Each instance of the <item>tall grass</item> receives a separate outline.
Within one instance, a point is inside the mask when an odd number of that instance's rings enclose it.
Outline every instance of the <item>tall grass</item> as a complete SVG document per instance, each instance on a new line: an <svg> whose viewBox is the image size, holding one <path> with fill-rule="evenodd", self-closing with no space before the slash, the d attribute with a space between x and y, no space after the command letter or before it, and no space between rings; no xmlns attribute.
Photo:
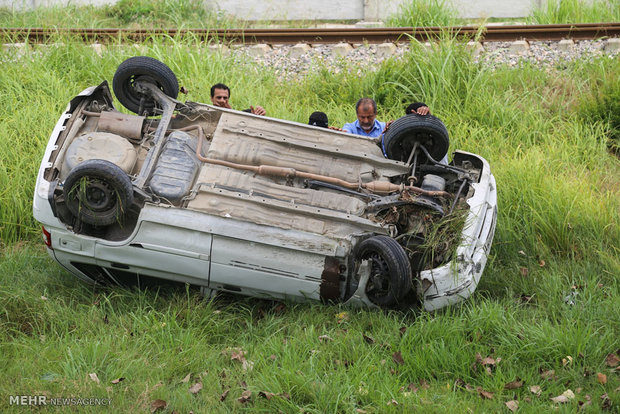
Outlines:
<svg viewBox="0 0 620 414"><path fill-rule="evenodd" d="M76 395L112 398L115 412L146 411L155 399L167 400L170 411L209 411L366 412L506 412L505 403L516 398L525 412L554 411L549 400L570 388L577 396L558 411L574 412L582 403L590 413L620 404L620 378L605 363L606 356L620 348L620 213L620 164L607 145L614 128L606 107L594 103L612 94L620 72L620 61L606 58L542 68L533 66L489 68L474 62L464 45L445 39L429 51L416 43L402 60L391 60L359 76L359 68L343 62L339 74L317 62L312 72L293 82L280 82L274 70L240 57L217 54L190 37L181 41L161 40L139 46L109 45L99 57L92 48L66 39L52 47L30 47L20 54L10 49L1 52L0 139L0 234L5 245L0 251L0 375L11 380L0 383L2 396L46 393L53 397ZM375 97L380 105L380 120L400 118L407 103L422 100L446 123L451 136L451 150L460 149L484 155L497 179L499 218L491 255L476 295L463 305L432 314L355 310L332 306L288 304L284 311L272 302L224 297L213 303L202 301L194 290L139 291L93 288L80 283L49 259L41 248L21 245L38 237L38 226L32 219L31 202L35 176L48 136L67 102L82 89L112 77L118 64L134 54L145 54L167 62L190 93L184 99L208 102L210 85L221 81L232 87L231 104L237 109L260 103L270 116L302 122L316 109L327 112L334 126L354 119L354 102L361 96ZM230 356L232 348L241 347L254 366L248 370ZM476 354L503 359L487 371L476 359ZM237 402L245 388L253 392L249 403ZM504 385L519 378L525 385L508 391ZM187 390L198 381L204 387L196 396ZM482 398L476 388L495 393L491 400ZM540 397L528 391L533 385L542 386ZM278 395L270 399L259 396L260 390ZM0 401L1 411L9 410L7 397ZM540 377L548 370L554 370L551 381ZM89 373L97 373L100 383L90 380ZM393 355L399 351L404 363Z"/></svg>
<svg viewBox="0 0 620 414"><path fill-rule="evenodd" d="M459 24L462 20L458 18L458 12L449 0L410 0L401 3L397 12L387 18L387 25L391 27L421 27L444 26L454 26Z"/></svg>
<svg viewBox="0 0 620 414"><path fill-rule="evenodd" d="M531 16L527 17L527 22L531 24L556 24L579 23L620 22L620 1L616 0L550 0L545 2L540 7L533 9Z"/></svg>
<svg viewBox="0 0 620 414"><path fill-rule="evenodd" d="M196 0L156 0L152 1L140 0L120 0L115 3L97 7L89 5L84 6L74 5L44 7L40 6L33 10L24 10L4 7L0 8L0 27L84 28L107 28L111 27L130 28L217 28L244 27L244 23L214 9L209 3Z"/></svg>

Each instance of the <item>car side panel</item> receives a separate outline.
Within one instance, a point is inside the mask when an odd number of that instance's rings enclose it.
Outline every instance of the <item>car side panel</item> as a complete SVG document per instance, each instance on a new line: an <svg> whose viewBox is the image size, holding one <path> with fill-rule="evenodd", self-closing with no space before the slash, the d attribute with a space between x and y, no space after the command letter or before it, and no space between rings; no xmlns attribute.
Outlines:
<svg viewBox="0 0 620 414"><path fill-rule="evenodd" d="M218 290L229 290L244 294L250 294L258 296L268 296L276 298L304 298L320 300L320 292L321 276L324 270L325 256L297 250L293 250L239 239L218 236L214 236L213 240L210 288Z"/></svg>

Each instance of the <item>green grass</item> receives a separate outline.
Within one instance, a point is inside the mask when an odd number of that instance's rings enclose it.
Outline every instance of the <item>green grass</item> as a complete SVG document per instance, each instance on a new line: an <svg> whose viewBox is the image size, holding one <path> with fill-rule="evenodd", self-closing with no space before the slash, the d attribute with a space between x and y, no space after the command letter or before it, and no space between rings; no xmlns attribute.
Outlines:
<svg viewBox="0 0 620 414"><path fill-rule="evenodd" d="M211 411L355 412L357 408L371 412L506 412L505 402L517 398L523 412L573 412L590 397L585 413L601 411L606 393L615 410L620 402L620 376L604 363L607 355L620 349L620 185L620 163L608 144L618 134L614 116L604 102L614 102L620 61L606 58L542 68L530 65L490 68L474 63L464 46L446 39L430 52L415 44L402 61L390 60L360 77L356 68L343 63L341 73L332 73L316 61L315 69L297 81L282 83L270 69L233 57L221 56L192 41L157 41L140 47L112 45L99 57L90 47L65 39L61 45L29 48L21 56L13 50L1 51L0 86L0 234L3 244L0 260L0 377L10 379L0 384L0 411L8 411L9 395L111 397L114 412L146 411L155 399L168 401L168 412ZM221 80L232 88L231 104L237 109L260 103L270 116L302 122L316 109L328 112L331 124L341 125L354 117L353 105L360 96L372 96L380 103L379 119L399 118L410 101L423 101L448 125L452 148L478 153L488 160L497 179L499 202L498 224L490 259L475 296L464 304L432 314L412 312L385 312L306 304L288 304L283 312L277 303L233 297L221 298L212 303L203 301L194 290L135 291L118 289L95 289L77 281L30 241L39 239L39 226L32 220L31 203L35 177L49 135L67 102L82 89L112 77L118 64L134 54L145 54L167 62L190 93L181 99L208 102L210 85ZM577 398L555 410L550 399L571 388ZM247 370L229 354L235 346L243 349L254 368ZM502 359L488 373L476 360L476 354ZM246 388L252 392L252 400L244 405L236 400ZM519 378L525 383L521 388L506 391L505 384ZM476 388L495 393L491 401L481 398ZM268 399L258 396L260 391L290 396ZM198 381L204 388L194 396L187 389ZM555 380L541 379L541 372L555 370ZM534 384L543 388L540 397L528 391ZM403 365L392 360L396 351L402 353ZM607 375L607 384L599 383L596 373ZM101 383L89 380L89 373L96 373ZM219 397L229 388L230 392L222 403Z"/></svg>
<svg viewBox="0 0 620 414"><path fill-rule="evenodd" d="M111 408L117 412L147 411L154 399L166 400L170 412L200 412L208 408L210 412L248 411L325 413L364 410L372 413L413 411L436 412L501 412L506 402L516 397L525 412L553 412L550 399L571 388L577 398L559 410L572 413L589 395L593 405L585 412L598 412L605 392L616 407L620 402L617 390L620 380L603 361L620 346L617 321L620 317L617 280L599 287L596 275L603 268L567 260L552 260L545 268L533 269L526 278L518 278L511 269L493 264L488 268L479 293L466 304L433 314L382 312L306 304L281 306L274 302L228 297L206 303L194 290L141 291L93 288L76 281L51 262L41 247L25 246L4 252L1 263L0 316L1 375L12 380L1 382L2 410L6 412L9 395L34 395L112 398ZM476 354L501 360L488 373L476 360ZM243 349L250 368L231 358L234 348ZM474 389L478 387L495 394L493 400L483 400ZM237 399L245 389L252 391L251 401L242 405ZM573 306L567 305L562 298L573 290L578 293ZM504 385L519 378L525 386L505 391ZM199 381L204 388L194 396L187 390ZM554 369L556 379L544 380L541 373ZM259 396L260 391L282 395L268 400ZM596 373L607 374L608 384L598 383ZM528 389L539 384L543 393L537 397ZM533 297L529 303L519 299L522 291ZM458 385L461 381L473 388L472 392ZM393 359L398 351L402 357L402 364ZM223 402L219 398L227 390L231 391ZM89 379L94 372L101 383ZM399 406L387 406L394 399ZM491 286L501 280L501 287Z"/></svg>
<svg viewBox="0 0 620 414"><path fill-rule="evenodd" d="M411 0L408 2L402 2L399 7L397 12L387 18L387 26L392 27L422 27L445 26L455 26L460 24L464 21L458 17L458 12L452 5L449 0Z"/></svg>
<svg viewBox="0 0 620 414"><path fill-rule="evenodd" d="M23 11L6 7L0 9L0 27L87 28L108 28L112 27L129 28L198 28L202 29L236 27L243 27L243 23L215 10L207 3L196 0L121 0L116 3L100 7L68 5L64 7L39 7L34 10Z"/></svg>
<svg viewBox="0 0 620 414"><path fill-rule="evenodd" d="M557 24L580 23L620 22L620 0L593 0L589 1L579 0L549 0L539 7L534 9L531 15L525 20L530 24Z"/></svg>

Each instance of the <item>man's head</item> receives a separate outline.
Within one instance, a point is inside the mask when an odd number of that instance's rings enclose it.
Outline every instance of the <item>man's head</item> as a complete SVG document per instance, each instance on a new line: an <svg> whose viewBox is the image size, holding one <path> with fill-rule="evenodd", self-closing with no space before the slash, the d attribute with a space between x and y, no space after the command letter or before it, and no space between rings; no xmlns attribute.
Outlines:
<svg viewBox="0 0 620 414"><path fill-rule="evenodd" d="M217 83L212 86L210 91L211 101L215 106L228 108L230 107L228 103L230 96L230 88L226 85L222 83Z"/></svg>
<svg viewBox="0 0 620 414"><path fill-rule="evenodd" d="M405 113L406 115L410 114L414 114L425 115L430 114L428 107L425 103L421 102L416 102L411 104L405 109Z"/></svg>
<svg viewBox="0 0 620 414"><path fill-rule="evenodd" d="M327 128L328 126L328 119L327 115L323 112L314 112L310 115L309 120L309 125L312 125Z"/></svg>
<svg viewBox="0 0 620 414"><path fill-rule="evenodd" d="M368 132L372 130L376 118L377 112L377 107L376 103L373 99L369 98L361 98L356 104L356 114L360 125L363 130Z"/></svg>

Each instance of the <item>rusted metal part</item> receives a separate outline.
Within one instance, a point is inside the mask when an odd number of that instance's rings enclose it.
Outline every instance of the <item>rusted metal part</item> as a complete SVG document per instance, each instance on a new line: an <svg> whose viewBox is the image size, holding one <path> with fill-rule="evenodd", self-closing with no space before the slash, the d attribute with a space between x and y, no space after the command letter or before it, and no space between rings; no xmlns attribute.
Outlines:
<svg viewBox="0 0 620 414"><path fill-rule="evenodd" d="M366 28L342 28L320 29L316 28L294 29L89 29L69 28L65 29L21 28L0 28L0 35L4 41L19 42L44 43L64 36L81 39L86 42L140 42L158 38L190 38L202 41L216 41L253 44L258 43L281 44L312 43L362 43L407 42L412 38L423 41L455 35L459 37L470 38L485 42L522 40L539 41L549 41L565 39L585 40L606 37L620 37L620 23L603 23L552 25L473 26L447 27L434 27Z"/></svg>
<svg viewBox="0 0 620 414"><path fill-rule="evenodd" d="M142 116L121 113L121 112L104 111L99 114L98 131L108 132L116 134L138 141L142 139L143 126L146 118Z"/></svg>
<svg viewBox="0 0 620 414"><path fill-rule="evenodd" d="M336 301L340 300L339 265L337 258L327 256L325 259L324 269L321 275L320 293L320 297L323 302Z"/></svg>

